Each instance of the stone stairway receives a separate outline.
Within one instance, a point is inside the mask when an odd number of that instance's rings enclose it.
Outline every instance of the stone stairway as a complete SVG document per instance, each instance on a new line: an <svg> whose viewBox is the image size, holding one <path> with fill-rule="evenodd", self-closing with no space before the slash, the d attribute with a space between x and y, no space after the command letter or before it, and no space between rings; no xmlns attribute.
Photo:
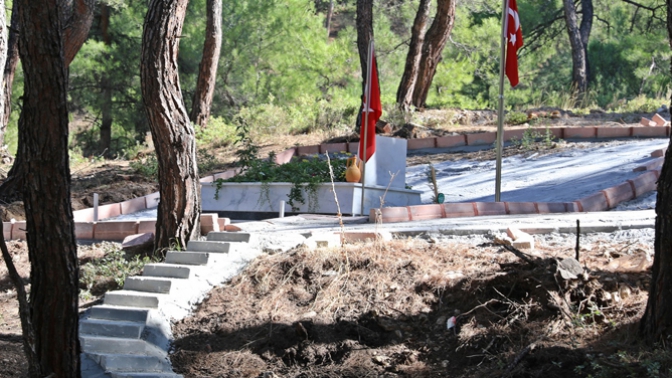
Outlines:
<svg viewBox="0 0 672 378"><path fill-rule="evenodd" d="M183 377L172 371L168 355L172 339L171 322L186 317L196 304L200 303L213 286L224 283L240 271L251 260L261 253L250 247L250 233L209 232L205 241L190 241L185 251L167 251L165 262L145 265L142 276L128 277L122 290L106 293L103 304L90 308L80 317L79 334L82 353L82 378L122 377L153 378L170 378Z"/></svg>

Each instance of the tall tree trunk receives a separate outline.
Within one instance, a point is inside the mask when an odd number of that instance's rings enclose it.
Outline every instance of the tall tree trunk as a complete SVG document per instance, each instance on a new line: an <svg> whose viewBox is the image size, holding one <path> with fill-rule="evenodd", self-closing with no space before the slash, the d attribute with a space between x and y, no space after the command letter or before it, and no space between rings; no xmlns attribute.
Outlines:
<svg viewBox="0 0 672 378"><path fill-rule="evenodd" d="M111 143L111 129L113 120L112 115L112 95L111 82L108 71L104 71L101 78L102 98L102 104L101 109L102 117L100 129L100 140L99 144L101 151L109 150ZM111 46L111 39L109 35L109 27L110 15L109 8L105 3L101 3L100 8L100 25L103 43L108 47Z"/></svg>
<svg viewBox="0 0 672 378"><path fill-rule="evenodd" d="M194 129L189 120L181 93L177 69L178 47L188 0L167 1L163 0L150 0L143 31L141 61L141 83L144 105L148 116L149 124L158 159L160 198L157 217L155 245L156 250L169 248L177 243L184 248L188 241L199 235L200 195L200 186L197 169L195 135Z"/></svg>
<svg viewBox="0 0 672 378"><path fill-rule="evenodd" d="M329 6L325 22L325 24L327 35L327 41L329 41L331 29L331 22L333 14L334 5L334 1L330 0Z"/></svg>
<svg viewBox="0 0 672 378"><path fill-rule="evenodd" d="M654 256L651 285L646 309L640 324L640 329L644 337L651 343L666 340L672 333L672 138L671 138L658 182L656 209ZM672 48L672 0L666 0L667 12L667 22L668 36Z"/></svg>
<svg viewBox="0 0 672 378"><path fill-rule="evenodd" d="M587 90L587 63L586 49L582 41L582 38L577 20L577 15L574 0L563 0L565 20L570 42L572 53L573 69L572 82L572 86L581 98Z"/></svg>
<svg viewBox="0 0 672 378"><path fill-rule="evenodd" d="M590 83L592 79L591 76L590 61L588 57L588 48L594 13L592 0L581 0L582 8L582 17L580 25L580 31L581 39L583 46L584 50L584 54L586 58L586 79L587 83Z"/></svg>
<svg viewBox="0 0 672 378"><path fill-rule="evenodd" d="M10 24L6 61L4 66L3 81L4 111L3 109L0 127L0 145L4 144L4 139L11 112L11 105L12 87L15 71L19 61L18 44L18 30L19 26L18 17L18 1L14 0L12 6L12 12Z"/></svg>
<svg viewBox="0 0 672 378"><path fill-rule="evenodd" d="M196 88L193 99L191 115L191 121L196 124L202 127L206 127L209 117L215 88L216 76L222 41L222 0L207 0L207 22L203 54L200 64Z"/></svg>
<svg viewBox="0 0 672 378"><path fill-rule="evenodd" d="M425 36L426 26L429 16L431 0L420 0L419 7L414 20L408 54L406 60L404 71L398 89L396 99L398 106L402 109L407 110L411 104L416 81L419 69L421 54Z"/></svg>
<svg viewBox="0 0 672 378"><path fill-rule="evenodd" d="M357 40L357 46L359 55L362 78L361 86L362 92L361 98L364 99L366 82L367 82L367 64L369 43L373 37L373 0L357 0L356 18ZM355 130L359 132L361 125L361 117L364 103L362 102L356 117L356 126Z"/></svg>
<svg viewBox="0 0 672 378"><path fill-rule="evenodd" d="M417 77L413 93L412 104L418 108L424 107L430 87L438 65L441 60L443 50L454 25L455 17L455 0L438 0L436 16L426 34L423 45L421 58Z"/></svg>
<svg viewBox="0 0 672 378"><path fill-rule="evenodd" d="M63 33L64 59L67 68L87 38L93 15L93 6L96 0L62 0L57 0L61 27L65 28ZM7 179L0 185L0 198L6 201L10 201L14 199L21 190L24 184L24 176L26 167L22 155L17 153L15 161L7 175ZM22 149L22 144L25 143L23 133L19 130L18 142L18 150ZM21 31L20 22L17 31ZM22 128L21 123L19 123L19 129ZM14 73L10 72L13 78ZM9 75L5 72L5 76Z"/></svg>
<svg viewBox="0 0 672 378"><path fill-rule="evenodd" d="M23 157L26 173L22 192L26 212L27 238L31 265L30 318L35 334L34 347L40 366L30 366L31 377L80 377L78 334L78 266L72 209L70 199L70 177L68 151L67 70L64 57L62 27L59 17L59 4L57 0L36 1L32 0L20 0L19 12L20 22L19 48L24 74L23 110L19 120L19 129L24 141L17 153Z"/></svg>

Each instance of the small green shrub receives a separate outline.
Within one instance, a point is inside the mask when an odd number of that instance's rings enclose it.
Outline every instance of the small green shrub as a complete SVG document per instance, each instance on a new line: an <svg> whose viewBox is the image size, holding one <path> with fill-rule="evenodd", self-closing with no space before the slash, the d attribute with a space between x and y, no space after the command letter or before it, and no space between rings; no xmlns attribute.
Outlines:
<svg viewBox="0 0 672 378"><path fill-rule="evenodd" d="M207 147L214 148L227 146L236 142L236 125L228 123L221 117L210 117L206 127L196 126L196 137L198 149Z"/></svg>
<svg viewBox="0 0 672 378"><path fill-rule="evenodd" d="M125 252L117 248L112 248L113 244L109 244L108 249L103 257L83 264L80 268L80 286L81 290L80 295L83 299L88 299L93 295L102 295L101 291L120 289L122 287L127 276L139 274L147 263L153 261L148 257L141 258L137 256L130 258L126 257Z"/></svg>
<svg viewBox="0 0 672 378"><path fill-rule="evenodd" d="M154 180L158 180L158 161L155 153L150 153L145 157L141 159L135 160L130 162L130 167L137 173L141 175Z"/></svg>
<svg viewBox="0 0 672 378"><path fill-rule="evenodd" d="M506 114L505 119L505 123L511 125L517 125L526 123L528 120L527 114L523 112L515 111L511 111Z"/></svg>

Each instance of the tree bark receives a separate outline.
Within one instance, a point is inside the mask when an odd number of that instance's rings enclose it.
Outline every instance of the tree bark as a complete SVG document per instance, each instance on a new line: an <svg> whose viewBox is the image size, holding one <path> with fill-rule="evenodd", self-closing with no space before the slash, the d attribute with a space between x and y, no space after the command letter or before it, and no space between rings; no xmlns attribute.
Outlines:
<svg viewBox="0 0 672 378"><path fill-rule="evenodd" d="M573 70L572 81L572 86L579 96L583 96L587 90L587 63L586 49L582 41L582 37L577 20L577 15L574 0L563 0L566 25L569 37L572 53Z"/></svg>
<svg viewBox="0 0 672 378"><path fill-rule="evenodd" d="M112 96L111 81L109 77L109 73L105 71L102 74L100 85L102 90L101 122L100 131L100 140L99 144L101 151L109 150L111 143L111 129L113 121L112 114ZM109 7L105 3L101 3L100 8L100 25L103 43L109 47L111 44L111 40L108 32L110 17Z"/></svg>
<svg viewBox="0 0 672 378"><path fill-rule="evenodd" d="M591 76L590 61L588 57L588 51L589 39L592 28L592 24L594 15L594 12L592 0L581 0L582 8L582 17L580 25L580 31L581 39L583 46L584 50L584 54L586 58L586 79L587 83L591 83Z"/></svg>
<svg viewBox="0 0 672 378"><path fill-rule="evenodd" d="M329 6L325 22L325 25L327 33L327 41L329 41L331 29L331 22L333 14L334 5L334 1L330 0Z"/></svg>
<svg viewBox="0 0 672 378"><path fill-rule="evenodd" d="M4 67L3 80L4 111L1 118L2 122L0 126L0 145L4 143L4 139L11 112L11 105L12 87L15 71L19 61L18 44L18 30L19 26L18 19L18 1L14 1L12 5L12 12L10 24L7 51L7 55Z"/></svg>
<svg viewBox="0 0 672 378"><path fill-rule="evenodd" d="M646 309L640 324L640 330L647 341L653 343L666 340L672 333L672 151L672 137L671 139L658 182L657 194L653 267L651 285ZM672 0L666 0L667 12L667 26L670 43L672 48Z"/></svg>
<svg viewBox="0 0 672 378"><path fill-rule="evenodd" d="M207 22L203 54L200 64L196 88L193 99L191 115L191 121L196 124L202 127L206 127L209 117L214 93L218 63L221 49L222 39L222 0L207 0Z"/></svg>
<svg viewBox="0 0 672 378"><path fill-rule="evenodd" d="M59 18L59 5L57 0L34 1L30 0L20 0L19 11L20 34L19 39L19 49L24 75L23 110L19 120L19 130L24 142L17 153L23 157L26 174L22 192L26 214L27 236L31 266L30 319L35 332L34 349L40 366L30 366L31 377L80 377L78 333L78 266L72 209L70 199L70 178L68 150L67 71L64 58L62 24Z"/></svg>
<svg viewBox="0 0 672 378"><path fill-rule="evenodd" d="M417 78L425 35L431 2L430 0L420 0L419 7L414 20L408 54L406 60L404 71L398 89L396 97L397 105L402 109L407 110L411 104L414 89Z"/></svg>
<svg viewBox="0 0 672 378"><path fill-rule="evenodd" d="M454 25L455 17L455 0L438 0L436 16L426 34L422 50L422 54L413 94L412 104L418 108L423 108L437 67L442 57L442 52Z"/></svg>
<svg viewBox="0 0 672 378"><path fill-rule="evenodd" d="M67 68L87 38L93 15L93 6L96 0L74 0L58 0L60 23L65 29L63 34L64 42L64 61ZM11 201L16 198L23 188L24 182L25 164L22 156L17 154L15 161L7 175L7 179L0 185L0 197L7 202ZM5 78L13 78L16 63L8 56L8 63L14 65L9 67L5 64ZM24 141L23 133L19 129L18 142L18 149L20 150ZM11 80L5 82L5 93L11 97ZM10 39L12 38L11 32L19 32L21 28L20 24L15 30L10 30ZM8 119L9 115L9 110L4 116ZM10 86L9 91L7 88L8 84ZM4 131L2 137L4 142ZM8 68L11 72L7 72Z"/></svg>
<svg viewBox="0 0 672 378"><path fill-rule="evenodd" d="M188 0L167 1L163 0L151 0L145 20L142 42L141 65L141 83L144 105L148 116L149 124L158 159L160 194L156 228L155 249L160 250L176 246L186 247L188 241L200 234L199 216L200 212L200 186L196 162L195 132L189 120L181 93L177 69L178 47Z"/></svg>
<svg viewBox="0 0 672 378"><path fill-rule="evenodd" d="M370 40L373 38L373 16L372 12L373 8L373 0L357 0L356 20L357 36L357 46L360 60L360 64L362 75L362 95L364 91L366 81L368 48Z"/></svg>

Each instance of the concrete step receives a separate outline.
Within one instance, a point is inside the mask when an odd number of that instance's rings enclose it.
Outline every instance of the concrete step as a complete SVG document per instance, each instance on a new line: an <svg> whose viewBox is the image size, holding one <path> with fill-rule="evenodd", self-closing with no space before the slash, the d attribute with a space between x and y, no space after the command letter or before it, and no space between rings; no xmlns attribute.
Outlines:
<svg viewBox="0 0 672 378"><path fill-rule="evenodd" d="M85 318L115 320L137 322L146 322L149 317L149 309L140 309L132 307L97 305L88 309Z"/></svg>
<svg viewBox="0 0 672 378"><path fill-rule="evenodd" d="M172 373L112 373L110 378L183 378L183 375Z"/></svg>
<svg viewBox="0 0 672 378"><path fill-rule="evenodd" d="M249 243L251 238L251 234L242 232L217 232L213 231L208 233L206 237L207 241L235 242Z"/></svg>
<svg viewBox="0 0 672 378"><path fill-rule="evenodd" d="M158 308L160 300L165 294L148 293L135 291L121 290L105 293L104 304L108 305L132 307L151 308Z"/></svg>
<svg viewBox="0 0 672 378"><path fill-rule="evenodd" d="M144 340L115 337L88 336L80 334L80 343L82 351L87 353L104 354L126 354L152 356L163 358L167 358L167 352L156 346Z"/></svg>
<svg viewBox="0 0 672 378"><path fill-rule="evenodd" d="M156 277L138 276L130 276L126 278L124 285L124 290L135 291L149 292L166 294L170 293L171 289L176 283L175 281L181 281L188 282L188 280Z"/></svg>
<svg viewBox="0 0 672 378"><path fill-rule="evenodd" d="M89 354L106 372L147 373L173 373L170 365L167 359L153 356L144 356L124 354Z"/></svg>
<svg viewBox="0 0 672 378"><path fill-rule="evenodd" d="M103 336L124 338L135 339L139 339L144 328L144 323L137 322L119 321L100 319L82 319L79 323L79 331L80 335Z"/></svg>
<svg viewBox="0 0 672 378"><path fill-rule="evenodd" d="M230 242L214 241L204 241L190 240L187 245L187 251L192 252L201 252L224 253L228 253L232 250L232 246Z"/></svg>
<svg viewBox="0 0 672 378"><path fill-rule="evenodd" d="M209 262L210 253L206 252L179 251L169 251L166 255L165 262L173 264L196 265L205 265Z"/></svg>
<svg viewBox="0 0 672 378"><path fill-rule="evenodd" d="M156 264L146 264L143 269L143 276L160 277L189 279L193 271L193 268L188 266L162 263Z"/></svg>

